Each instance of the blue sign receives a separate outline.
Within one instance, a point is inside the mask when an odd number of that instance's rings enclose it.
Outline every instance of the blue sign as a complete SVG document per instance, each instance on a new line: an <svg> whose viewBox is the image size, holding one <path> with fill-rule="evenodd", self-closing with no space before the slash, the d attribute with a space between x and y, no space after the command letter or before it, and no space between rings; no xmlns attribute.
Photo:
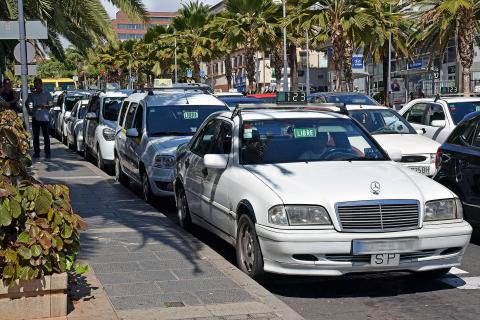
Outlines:
<svg viewBox="0 0 480 320"><path fill-rule="evenodd" d="M186 72L187 79L188 78L192 78L193 76L193 71L191 69L187 69Z"/></svg>
<svg viewBox="0 0 480 320"><path fill-rule="evenodd" d="M363 69L364 67L364 65L363 56L353 56L352 59L352 69Z"/></svg>
<svg viewBox="0 0 480 320"><path fill-rule="evenodd" d="M420 69L422 66L422 62L420 61L414 61L416 62L408 63L408 69Z"/></svg>
<svg viewBox="0 0 480 320"><path fill-rule="evenodd" d="M202 70L200 72L200 77L203 77L201 78L205 77L205 72L206 71Z"/></svg>

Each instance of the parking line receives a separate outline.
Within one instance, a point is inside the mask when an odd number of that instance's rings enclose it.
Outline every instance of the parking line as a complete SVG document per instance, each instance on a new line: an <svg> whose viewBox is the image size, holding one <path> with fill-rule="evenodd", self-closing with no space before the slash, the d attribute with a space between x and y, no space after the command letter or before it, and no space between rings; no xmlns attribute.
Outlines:
<svg viewBox="0 0 480 320"><path fill-rule="evenodd" d="M56 180L64 180L81 179L95 179L104 178L101 176L96 175L94 176L66 176L56 177L52 177L46 176L48 177L44 177L45 179Z"/></svg>
<svg viewBox="0 0 480 320"><path fill-rule="evenodd" d="M453 287L458 289L469 290L473 290L480 289L480 277L446 277L438 280Z"/></svg>
<svg viewBox="0 0 480 320"><path fill-rule="evenodd" d="M462 274L467 274L470 272L454 267L449 271L449 274L457 275Z"/></svg>

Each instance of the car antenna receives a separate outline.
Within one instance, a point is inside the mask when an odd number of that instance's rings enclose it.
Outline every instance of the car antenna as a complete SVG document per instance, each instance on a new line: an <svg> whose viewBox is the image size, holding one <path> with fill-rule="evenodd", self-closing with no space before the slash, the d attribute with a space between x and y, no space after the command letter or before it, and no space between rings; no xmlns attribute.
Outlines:
<svg viewBox="0 0 480 320"><path fill-rule="evenodd" d="M188 98L186 92L187 94L187 89L184 89L184 96L186 100L186 104L189 105L189 103Z"/></svg>
<svg viewBox="0 0 480 320"><path fill-rule="evenodd" d="M440 94L437 93L435 97L434 103L435 102L437 102L440 98Z"/></svg>

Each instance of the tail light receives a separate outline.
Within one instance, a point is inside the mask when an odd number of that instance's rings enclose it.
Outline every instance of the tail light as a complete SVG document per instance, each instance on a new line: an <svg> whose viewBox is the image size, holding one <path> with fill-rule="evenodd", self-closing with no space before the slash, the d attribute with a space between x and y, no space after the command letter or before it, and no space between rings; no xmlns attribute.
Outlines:
<svg viewBox="0 0 480 320"><path fill-rule="evenodd" d="M437 170L440 166L441 162L442 151L441 148L439 148L436 153L435 158L435 164Z"/></svg>

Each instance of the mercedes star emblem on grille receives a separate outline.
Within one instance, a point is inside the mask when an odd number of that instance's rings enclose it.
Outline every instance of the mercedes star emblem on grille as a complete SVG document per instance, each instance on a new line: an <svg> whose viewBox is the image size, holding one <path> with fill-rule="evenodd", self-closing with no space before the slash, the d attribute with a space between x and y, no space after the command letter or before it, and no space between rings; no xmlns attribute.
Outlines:
<svg viewBox="0 0 480 320"><path fill-rule="evenodd" d="M375 195L381 194L380 193L381 186L379 182L375 181L374 181L370 184L371 192Z"/></svg>

